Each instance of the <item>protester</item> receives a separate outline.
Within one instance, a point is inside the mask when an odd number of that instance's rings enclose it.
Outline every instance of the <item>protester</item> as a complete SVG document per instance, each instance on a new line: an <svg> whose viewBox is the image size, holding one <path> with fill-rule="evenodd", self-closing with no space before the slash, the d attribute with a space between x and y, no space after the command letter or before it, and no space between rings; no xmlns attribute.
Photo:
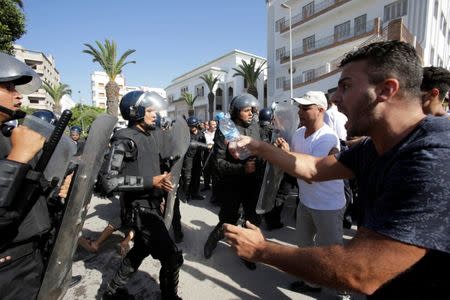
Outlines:
<svg viewBox="0 0 450 300"><path fill-rule="evenodd" d="M333 245L342 245L343 228L342 223L345 206L344 185L342 180L335 180L316 182L305 181L297 178L299 189L299 203L297 208L296 231L299 247L307 247ZM299 116L302 127L297 130L292 138L292 152L307 154L316 157L322 157L333 154L338 153L340 149L340 141L333 129L324 123L324 115L328 105L324 93L319 91L309 91L304 96L292 99L299 104ZM319 286L303 281L296 281L289 286L293 291L304 292L316 292L322 290ZM290 144L283 143L286 148Z"/></svg>
<svg viewBox="0 0 450 300"><path fill-rule="evenodd" d="M259 261L273 265L302 279L333 288L354 290L369 295L369 299L441 299L450 296L450 276L448 272L436 272L450 268L450 187L448 183L450 168L450 123L447 119L423 115L421 93L422 68L414 48L405 42L390 41L370 44L346 56L341 63L342 71L335 96L339 109L348 116L347 130L351 136L370 136L350 149L339 154L318 158L296 153L288 153L249 137L243 137L238 145L266 159L297 177L314 182L340 178L357 178L360 194L359 224L355 237L345 245L338 245L310 248L297 248L266 241L258 228L248 222L248 229L228 224L224 226L225 235L239 256L254 261Z"/></svg>
<svg viewBox="0 0 450 300"><path fill-rule="evenodd" d="M436 116L447 116L446 112L443 106L444 101L450 89L450 72L444 68L431 66L423 68L423 77L421 87L421 91L424 93L422 97L423 105L422 103L424 114L430 114Z"/></svg>

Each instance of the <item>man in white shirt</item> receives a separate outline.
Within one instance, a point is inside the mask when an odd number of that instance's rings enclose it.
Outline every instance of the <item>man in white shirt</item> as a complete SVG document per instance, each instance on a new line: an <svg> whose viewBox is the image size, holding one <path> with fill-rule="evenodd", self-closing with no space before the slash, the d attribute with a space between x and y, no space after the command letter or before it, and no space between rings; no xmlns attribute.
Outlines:
<svg viewBox="0 0 450 300"><path fill-rule="evenodd" d="M334 180L319 182L308 182L301 179L297 179L299 187L299 197L300 201L297 210L297 220L296 229L299 247L309 247L342 244L343 227L342 223L345 206L344 185L342 180ZM340 148L340 141L334 130L324 123L324 115L327 108L327 100L323 92L315 91L310 91L300 98L293 98L299 105L299 115L302 127L297 130L292 139L292 151L311 155L317 157L322 157L339 152ZM309 292L320 291L320 287L297 281L291 284L291 289L300 292Z"/></svg>
<svg viewBox="0 0 450 300"><path fill-rule="evenodd" d="M210 185L211 181L212 170L213 164L211 161L211 156L208 160L209 155L214 144L214 138L217 126L217 124L215 120L211 120L206 124L208 124L207 129L204 133L205 139L208 146L209 151L208 152L204 151L204 162L203 160L204 166L203 172L204 182L204 186L202 190L203 191L209 190L211 189Z"/></svg>
<svg viewBox="0 0 450 300"><path fill-rule="evenodd" d="M346 116L343 113L339 112L337 106L331 101L328 102L329 106L324 115L324 123L326 124L334 130L341 141L346 141L347 139L347 131L345 127L345 125L348 120Z"/></svg>

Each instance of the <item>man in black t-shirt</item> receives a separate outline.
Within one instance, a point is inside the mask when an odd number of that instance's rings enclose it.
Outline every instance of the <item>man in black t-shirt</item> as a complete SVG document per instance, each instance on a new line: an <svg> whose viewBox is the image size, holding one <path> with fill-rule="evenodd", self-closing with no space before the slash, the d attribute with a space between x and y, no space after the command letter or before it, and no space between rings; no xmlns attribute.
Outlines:
<svg viewBox="0 0 450 300"><path fill-rule="evenodd" d="M225 235L238 255L246 259L270 264L305 280L336 289L357 291L369 295L371 299L448 299L450 292L450 199L450 187L447 182L450 177L450 123L446 118L426 117L422 110L421 92L422 68L414 48L406 43L398 41L387 41L365 46L347 55L341 63L342 73L335 96L339 109L349 117L346 126L349 136L369 136L364 141L350 149L339 154L320 158L294 153L284 152L270 145L243 136L238 145L282 168L286 172L308 181L319 181L356 178L359 189L359 224L355 237L343 247L338 245L310 248L297 248L266 241L257 227L249 223L246 228L224 224Z"/></svg>

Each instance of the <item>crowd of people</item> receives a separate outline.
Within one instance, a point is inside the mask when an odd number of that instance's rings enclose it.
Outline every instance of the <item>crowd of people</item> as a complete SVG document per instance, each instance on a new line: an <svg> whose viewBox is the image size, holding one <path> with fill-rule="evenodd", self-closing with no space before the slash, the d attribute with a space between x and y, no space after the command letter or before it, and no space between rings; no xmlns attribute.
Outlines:
<svg viewBox="0 0 450 300"><path fill-rule="evenodd" d="M105 240L118 228L126 229L126 236L121 245L122 260L102 295L103 299L132 299L125 286L148 255L162 262L159 277L162 299L178 299L179 272L183 264L183 255L177 244L183 241L181 201L189 204L206 199L202 192L211 190L209 202L220 206L217 223L205 242L203 252L205 259L211 258L219 241L225 238L250 270L256 270L256 262L270 264L296 277L289 287L296 292L319 292L325 288L337 296L347 297L353 292L364 294L373 299L408 298L412 299L449 298L449 275L435 270L450 267L450 121L443 105L450 89L450 71L437 67L422 67L414 48L405 42L391 41L371 44L348 54L341 62L342 73L335 92L310 91L292 99L293 107L297 107L300 123L291 140L285 140L275 131L273 108L259 108L259 102L253 95L245 93L232 98L228 113L241 137L234 148L221 129L220 119L203 122L193 115L185 119L189 130L190 144L184 157L178 187L173 184L172 166L166 162L163 131L170 130L171 122L162 122L160 112L167 110L167 101L155 92L135 91L127 94L120 100L120 110L129 127L113 132L96 186L113 200L117 215L95 241L79 238L78 243L90 252L97 252ZM45 140L43 136L22 125L8 131L9 138L0 134L0 240L0 299L36 299L48 259L47 253L58 227L71 181L71 174L55 186L36 189L34 198L23 197L23 189L39 181L40 177L32 172ZM35 83L36 74L21 62L0 52L0 123L25 117L20 110L21 95L15 88ZM296 246L288 246L265 240L259 227L262 223L270 230L282 228L281 209L292 188L298 189L296 216ZM272 210L261 216L256 211L265 169L269 163L285 171ZM75 144L74 157L82 156L85 142L80 139L81 128L73 125L69 134ZM164 221L167 199L175 195L171 235ZM356 227L355 237L343 243L343 228ZM238 153L243 149L250 156L242 160Z"/></svg>

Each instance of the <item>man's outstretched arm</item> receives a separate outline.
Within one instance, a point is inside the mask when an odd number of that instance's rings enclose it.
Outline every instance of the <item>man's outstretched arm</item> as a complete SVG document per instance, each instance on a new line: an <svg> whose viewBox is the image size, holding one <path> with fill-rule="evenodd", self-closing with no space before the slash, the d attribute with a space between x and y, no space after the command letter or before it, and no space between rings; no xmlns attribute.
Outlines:
<svg viewBox="0 0 450 300"><path fill-rule="evenodd" d="M299 153L289 152L264 142L253 139L247 136L242 136L241 140L237 144L238 148L245 148L253 155L259 156L282 169L284 171L295 177L300 178L306 181L323 181L335 179L344 179L353 178L354 175L352 171L336 160L335 155L331 155L321 158ZM230 151L234 156L235 149L230 149Z"/></svg>
<svg viewBox="0 0 450 300"><path fill-rule="evenodd" d="M338 245L319 247L303 248L283 245L266 240L257 227L247 222L248 229L228 224L224 225L225 236L238 255L248 260L262 262L276 267L284 271L307 281L339 290L351 290L366 294L372 294L381 286L409 268L421 259L426 253L426 249L403 243L392 239L365 228L359 228L355 237L344 246Z"/></svg>

